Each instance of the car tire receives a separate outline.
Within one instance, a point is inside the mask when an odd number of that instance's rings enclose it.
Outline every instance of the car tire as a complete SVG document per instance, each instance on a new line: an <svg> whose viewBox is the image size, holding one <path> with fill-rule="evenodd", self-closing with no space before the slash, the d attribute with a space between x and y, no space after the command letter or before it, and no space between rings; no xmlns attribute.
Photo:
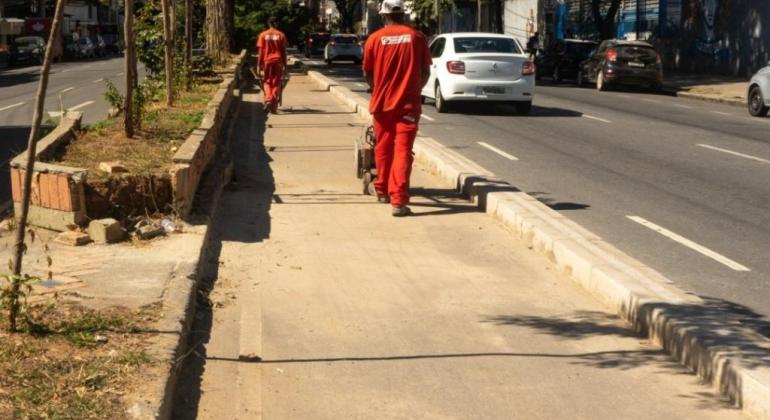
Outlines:
<svg viewBox="0 0 770 420"><path fill-rule="evenodd" d="M599 71L597 75L596 82L596 89L599 91L607 91L608 89L607 83L605 82L604 77L604 73L603 71Z"/></svg>
<svg viewBox="0 0 770 420"><path fill-rule="evenodd" d="M521 101L517 102L514 102L514 106L517 114L520 115L529 115L531 111L532 106L532 102L530 101Z"/></svg>
<svg viewBox="0 0 770 420"><path fill-rule="evenodd" d="M559 68L557 67L559 66L554 66L552 73L552 81L554 84L558 84L562 81Z"/></svg>
<svg viewBox="0 0 770 420"><path fill-rule="evenodd" d="M759 86L754 86L749 90L748 101L748 109L751 116L758 117L763 117L768 115L769 108L765 104L763 96L761 90Z"/></svg>
<svg viewBox="0 0 770 420"><path fill-rule="evenodd" d="M440 85L437 83L435 87L435 100L434 104L437 112L441 113L445 113L449 112L449 104L443 97L441 93Z"/></svg>

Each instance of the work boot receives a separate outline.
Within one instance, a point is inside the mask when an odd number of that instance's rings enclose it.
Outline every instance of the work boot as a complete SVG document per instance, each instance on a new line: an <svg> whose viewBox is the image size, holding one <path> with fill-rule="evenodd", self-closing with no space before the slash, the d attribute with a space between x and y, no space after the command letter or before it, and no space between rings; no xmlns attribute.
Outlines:
<svg viewBox="0 0 770 420"><path fill-rule="evenodd" d="M392 208L392 216L395 217L402 217L407 216L412 214L412 212L410 208L406 206L396 206Z"/></svg>

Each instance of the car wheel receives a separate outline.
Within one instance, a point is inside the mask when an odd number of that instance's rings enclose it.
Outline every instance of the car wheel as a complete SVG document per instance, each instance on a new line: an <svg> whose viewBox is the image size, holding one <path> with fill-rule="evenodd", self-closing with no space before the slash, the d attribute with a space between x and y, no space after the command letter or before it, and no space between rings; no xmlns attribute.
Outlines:
<svg viewBox="0 0 770 420"><path fill-rule="evenodd" d="M761 90L759 86L755 86L750 89L748 100L748 105L749 113L753 116L758 117L762 117L767 116L769 109L765 104L763 96Z"/></svg>
<svg viewBox="0 0 770 420"><path fill-rule="evenodd" d="M435 87L435 101L434 105L438 113L445 113L449 111L449 105L443 97L441 92L440 85L437 83Z"/></svg>
<svg viewBox="0 0 770 420"><path fill-rule="evenodd" d="M604 73L603 71L599 71L597 75L596 87L598 91L606 91L607 89L607 85L604 79Z"/></svg>
<svg viewBox="0 0 770 420"><path fill-rule="evenodd" d="M528 115L531 111L532 106L532 102L531 101L527 101L525 102L515 102L514 104L516 111L517 114L522 115Z"/></svg>
<svg viewBox="0 0 770 420"><path fill-rule="evenodd" d="M552 79L553 83L557 84L561 82L561 77L559 69L556 65L553 69L552 75Z"/></svg>

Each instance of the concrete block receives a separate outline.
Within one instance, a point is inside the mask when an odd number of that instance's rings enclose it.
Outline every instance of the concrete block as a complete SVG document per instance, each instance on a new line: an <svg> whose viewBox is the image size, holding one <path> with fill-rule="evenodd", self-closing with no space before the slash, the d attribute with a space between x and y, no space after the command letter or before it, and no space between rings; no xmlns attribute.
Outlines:
<svg viewBox="0 0 770 420"><path fill-rule="evenodd" d="M140 239L144 240L148 240L158 236L162 235L166 232L162 227L153 225L147 225L149 226L144 226L136 230L136 236Z"/></svg>
<svg viewBox="0 0 770 420"><path fill-rule="evenodd" d="M106 161L99 163L99 170L110 174L121 173L129 172L125 164L119 161Z"/></svg>
<svg viewBox="0 0 770 420"><path fill-rule="evenodd" d="M88 244L91 240L90 236L86 233L75 231L67 231L61 233L56 237L56 241L67 245L76 246L80 246Z"/></svg>
<svg viewBox="0 0 770 420"><path fill-rule="evenodd" d="M55 209L51 209L33 205L29 209L28 224L56 231L67 231L71 225L83 225L88 221L84 210L70 211L64 211ZM19 215L21 211L21 203L14 203L14 210L16 215Z"/></svg>
<svg viewBox="0 0 770 420"><path fill-rule="evenodd" d="M95 220L91 221L88 228L89 234L93 241L99 243L112 243L120 241L124 238L124 232L120 224L117 220L110 218Z"/></svg>

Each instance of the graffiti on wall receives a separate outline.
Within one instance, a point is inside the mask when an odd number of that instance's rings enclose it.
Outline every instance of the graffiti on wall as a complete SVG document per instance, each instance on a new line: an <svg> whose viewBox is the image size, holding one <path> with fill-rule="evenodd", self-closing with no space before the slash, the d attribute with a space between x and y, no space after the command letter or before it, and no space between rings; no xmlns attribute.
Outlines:
<svg viewBox="0 0 770 420"><path fill-rule="evenodd" d="M695 42L695 47L696 53L704 57L713 64L720 65L729 62L729 50L723 46L722 38L717 24L720 13L720 0L699 0L699 19L701 23L700 35Z"/></svg>

